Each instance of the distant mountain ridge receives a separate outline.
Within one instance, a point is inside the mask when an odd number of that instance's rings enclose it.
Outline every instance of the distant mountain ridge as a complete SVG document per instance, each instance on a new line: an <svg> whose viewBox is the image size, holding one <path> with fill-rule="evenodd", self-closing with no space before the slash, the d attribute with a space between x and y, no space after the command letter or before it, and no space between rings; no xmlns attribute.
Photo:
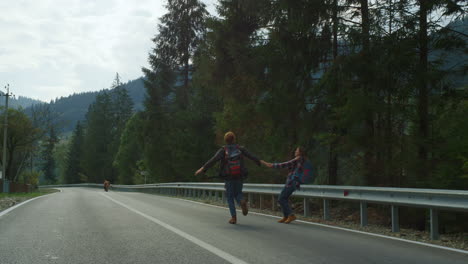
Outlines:
<svg viewBox="0 0 468 264"><path fill-rule="evenodd" d="M84 119L90 105L94 102L97 95L105 91L111 91L108 89L104 89L100 91L79 93L80 94L73 94L66 97L62 97L47 103L40 101L33 104L49 104L52 111L60 116L60 123L63 124L61 133L66 133L72 131L78 121L86 120ZM143 77L130 81L122 85L127 91L134 104L134 111L143 110L143 102L145 97L146 91L144 86ZM26 113L31 113L31 103L25 110Z"/></svg>
<svg viewBox="0 0 468 264"><path fill-rule="evenodd" d="M8 103L10 108L24 108L22 109L32 106L30 105L45 103L42 101L38 100L27 97L21 96L15 97L17 96L13 96L9 98L9 102ZM2 96L6 93L0 91L0 95L2 95L0 98L0 106L4 106L5 104L5 97Z"/></svg>

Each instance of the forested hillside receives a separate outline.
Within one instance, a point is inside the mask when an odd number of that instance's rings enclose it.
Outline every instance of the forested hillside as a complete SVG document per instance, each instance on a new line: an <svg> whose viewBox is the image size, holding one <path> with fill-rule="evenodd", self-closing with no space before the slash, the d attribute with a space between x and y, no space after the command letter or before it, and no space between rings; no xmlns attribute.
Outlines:
<svg viewBox="0 0 468 264"><path fill-rule="evenodd" d="M62 97L47 103L40 103L47 105L54 114L59 118L60 128L60 133L67 133L72 131L78 121L84 121L86 113L89 107L95 100L98 94L102 94L105 90L102 90L98 92L87 92L75 94L66 97ZM140 79L133 80L126 83L122 84L123 87L128 93L135 105L135 110L142 110L145 93L143 82L143 78L138 78ZM31 115L32 108L28 108L24 111L30 115Z"/></svg>
<svg viewBox="0 0 468 264"><path fill-rule="evenodd" d="M9 98L9 107L16 108L23 108L23 109L35 104L39 104L44 102L30 98L22 96L13 96ZM1 107L5 106L5 97L1 96L3 97L0 97L0 105ZM2 95L5 93L1 92L0 93Z"/></svg>

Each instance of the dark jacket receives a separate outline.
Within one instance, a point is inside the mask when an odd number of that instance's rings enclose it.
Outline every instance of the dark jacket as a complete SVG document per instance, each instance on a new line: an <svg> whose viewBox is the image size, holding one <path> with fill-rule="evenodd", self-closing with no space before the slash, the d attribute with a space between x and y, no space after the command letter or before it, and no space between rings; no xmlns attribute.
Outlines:
<svg viewBox="0 0 468 264"><path fill-rule="evenodd" d="M220 165L219 176L223 178L226 178L226 180L233 180L226 177L226 174L224 169L225 165L225 151L224 147L222 147L216 153L203 167L204 167L204 172L208 169L212 167L216 162L220 161ZM239 150L242 152L242 156L244 156L250 159L256 163L260 167L261 163L259 159L247 151L243 146L239 146ZM241 160L242 176L242 178L246 178L248 174L248 173L247 169L243 163L244 163L242 158ZM232 148L237 146L234 144L232 145L226 145L225 147Z"/></svg>

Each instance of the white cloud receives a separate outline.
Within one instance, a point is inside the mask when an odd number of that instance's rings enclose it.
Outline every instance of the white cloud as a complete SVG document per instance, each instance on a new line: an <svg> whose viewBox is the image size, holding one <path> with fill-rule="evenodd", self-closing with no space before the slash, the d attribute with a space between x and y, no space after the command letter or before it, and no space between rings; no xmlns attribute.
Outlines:
<svg viewBox="0 0 468 264"><path fill-rule="evenodd" d="M165 1L159 0L140 0L136 2L123 0L18 0L14 1L0 1L0 9L3 15L0 19L0 87L9 82L11 91L17 95L27 96L47 101L74 93L109 88L117 71L125 81L142 77L141 66L148 67L147 56L153 45L151 40L156 33L158 20L166 11L164 7ZM206 0L209 12L214 12L214 0Z"/></svg>

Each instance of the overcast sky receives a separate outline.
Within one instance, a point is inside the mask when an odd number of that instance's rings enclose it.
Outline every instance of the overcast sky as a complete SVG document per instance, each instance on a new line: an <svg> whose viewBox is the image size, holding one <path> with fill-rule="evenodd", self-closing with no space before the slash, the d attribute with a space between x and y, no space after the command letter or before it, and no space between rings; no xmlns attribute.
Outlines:
<svg viewBox="0 0 468 264"><path fill-rule="evenodd" d="M136 1L120 0L16 0L12 1L2 0L0 4L0 89L9 83L11 92L16 95L47 101L75 93L99 90L110 87L117 71L123 82L142 77L141 67L148 67L147 56L153 45L151 41L155 34L160 17L168 11L164 8L165 0L140 0ZM214 13L216 0L204 0L210 13Z"/></svg>

